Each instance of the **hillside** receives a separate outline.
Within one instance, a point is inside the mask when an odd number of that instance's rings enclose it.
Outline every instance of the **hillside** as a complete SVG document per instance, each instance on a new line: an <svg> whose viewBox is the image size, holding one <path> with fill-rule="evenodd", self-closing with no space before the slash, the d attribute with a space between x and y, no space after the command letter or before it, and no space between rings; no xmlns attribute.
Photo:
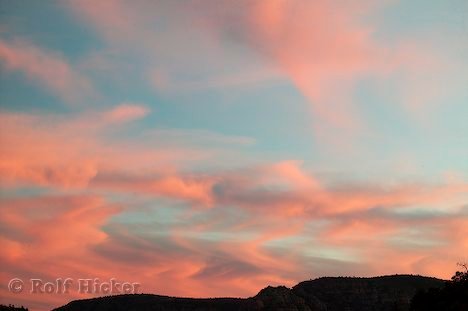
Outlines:
<svg viewBox="0 0 468 311"><path fill-rule="evenodd" d="M230 311L253 311L260 310L283 311L401 311L409 309L411 299L417 291L432 288L440 288L444 285L444 281L439 279L419 276L405 275L396 275L368 278L340 277L328 277L302 282L290 289L284 286L274 287L268 287L260 291L256 296L244 299L238 298L206 298L202 299L190 298L180 298L146 294L121 295L73 301L66 305L56 309L56 311L138 311L213 311L217 310Z"/></svg>

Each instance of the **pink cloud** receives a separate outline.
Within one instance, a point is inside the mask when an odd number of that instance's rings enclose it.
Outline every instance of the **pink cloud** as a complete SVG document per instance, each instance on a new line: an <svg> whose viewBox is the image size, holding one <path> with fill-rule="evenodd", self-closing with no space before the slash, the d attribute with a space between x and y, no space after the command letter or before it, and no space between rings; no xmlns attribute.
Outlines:
<svg viewBox="0 0 468 311"><path fill-rule="evenodd" d="M30 42L23 40L16 39L7 41L0 39L0 60L8 70L22 72L34 83L46 88L49 91L67 103L76 103L82 101L88 96L94 96L95 92L89 80L75 69L65 60L63 56L56 52L47 51L36 46Z"/></svg>
<svg viewBox="0 0 468 311"><path fill-rule="evenodd" d="M208 156L209 152L177 146L173 141L171 146L158 145L154 147L145 143L137 143L126 140L115 141L108 138L110 129L115 127L116 123L109 123L109 115L114 116L115 120L120 122L127 121L140 115L144 111L138 108L131 107L115 114L115 109L109 112L89 114L84 114L71 118L65 116L53 115L34 116L25 114L5 113L0 114L0 152L0 168L1 176L0 181L3 186L14 187L20 185L36 185L71 188L86 188L91 180L96 177L99 172L120 172L125 173L129 170L138 172L150 168L157 171L164 172L175 170L180 162L195 161ZM173 182L168 181L162 186L168 189Z"/></svg>
<svg viewBox="0 0 468 311"><path fill-rule="evenodd" d="M134 192L159 197L163 197L176 199L180 199L186 202L191 202L205 206L211 206L213 201L211 189L214 184L214 180L210 178L199 178L181 175L173 171L171 172L155 172L152 174L148 174L137 176L133 175L127 176L119 175L111 176L98 176L91 185L93 187L112 190L119 192Z"/></svg>
<svg viewBox="0 0 468 311"><path fill-rule="evenodd" d="M118 123L123 123L143 118L144 117L149 114L150 110L146 107L139 104L129 103L122 103L107 113L106 113L105 117L108 121Z"/></svg>
<svg viewBox="0 0 468 311"><path fill-rule="evenodd" d="M259 0L233 4L227 1L216 1L206 15L211 26L209 30L216 34L220 40L231 39L244 44L268 60L270 65L284 74L306 98L311 106L311 115L315 139L322 145L342 148L355 149L356 138L369 134L371 124L362 112L369 108L360 103L354 94L360 82L373 80L374 86L386 91L390 85L394 85L395 105L400 105L408 111L410 120L423 121L421 111L430 112L438 102L446 102L446 98L463 90L460 85L445 86L443 81L460 73L456 68L466 67L454 52L452 56L445 50L441 52L439 47L451 44L436 42L426 37L413 38L404 34L396 40L383 40L377 36L382 30L374 18L382 13L381 9L393 2L386 1L376 4L366 0L349 2L337 1L291 1L277 0L267 1Z"/></svg>
<svg viewBox="0 0 468 311"><path fill-rule="evenodd" d="M359 2L355 5L332 1L311 2L275 0L271 1L257 1L251 6L244 21L246 25L241 31L241 35L251 47L259 51L281 69L307 98L312 106L315 127L318 135L326 135L326 131L337 130L355 131L360 129L362 121L353 102L352 90L356 82L363 77L380 73L384 69L382 55L386 55L387 51L375 43L372 38L373 29L361 22L362 11L370 10L370 6L358 9L365 2ZM341 92L335 92L338 87Z"/></svg>
<svg viewBox="0 0 468 311"><path fill-rule="evenodd" d="M95 196L45 196L41 197L2 200L0 204L2 227L11 229L6 233L2 233L2 245L7 245L8 256L2 257L1 261L3 267L8 267L0 276L1 281L7 283L11 278L18 277L25 279L32 278L41 278L53 281L58 274L67 277L82 277L90 273L90 267L97 269L94 274L100 276L98 266L91 254L92 246L105 240L107 235L100 228L111 216L117 213L117 207L109 205L100 198ZM68 298L61 295L39 296L26 291L20 297L10 292L5 287L0 290L2 299L14 302L18 300L23 304L28 303L29 307L38 310L49 310L52 306L64 303ZM79 298L76 293L72 293L71 297Z"/></svg>
<svg viewBox="0 0 468 311"><path fill-rule="evenodd" d="M20 114L7 114L3 113L0 115L1 123L0 148L1 152L0 161L1 181L3 185L13 185L23 182L41 185L84 186L97 174L96 160L92 153L91 148L97 144L95 137L79 137L72 134L74 130L57 124L57 119L51 118L41 118L36 116Z"/></svg>
<svg viewBox="0 0 468 311"><path fill-rule="evenodd" d="M130 5L124 1L105 1L97 5L88 0L78 0L65 5L79 21L85 21L102 37L107 45L101 56L94 55L89 61L118 73L123 64L111 64L107 53L118 50L119 54L138 59L145 66L136 75L147 82L149 87L160 93L196 92L222 88L232 88L249 87L263 83L283 81L283 75L260 59L253 64L247 62L244 55L240 55L221 44L220 39L207 24L211 17L200 14L199 6L208 7L207 12L211 10L212 2L201 4L196 1L188 1L183 3L169 2L140 2ZM258 53L253 50L251 57L255 57ZM189 71L196 74L186 75ZM190 54L185 53L186 50L191 50ZM164 29L171 29L170 33Z"/></svg>

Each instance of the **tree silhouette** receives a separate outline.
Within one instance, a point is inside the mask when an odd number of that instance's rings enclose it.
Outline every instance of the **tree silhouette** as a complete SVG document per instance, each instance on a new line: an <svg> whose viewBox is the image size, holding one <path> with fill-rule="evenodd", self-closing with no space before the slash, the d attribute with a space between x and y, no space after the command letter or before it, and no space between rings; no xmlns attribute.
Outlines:
<svg viewBox="0 0 468 311"><path fill-rule="evenodd" d="M413 297L410 310L413 311L434 311L438 310L455 311L464 311L468 310L468 265L465 263L459 263L458 265L464 268L465 271L457 271L450 281L448 281L442 289L430 289L426 291L420 291Z"/></svg>

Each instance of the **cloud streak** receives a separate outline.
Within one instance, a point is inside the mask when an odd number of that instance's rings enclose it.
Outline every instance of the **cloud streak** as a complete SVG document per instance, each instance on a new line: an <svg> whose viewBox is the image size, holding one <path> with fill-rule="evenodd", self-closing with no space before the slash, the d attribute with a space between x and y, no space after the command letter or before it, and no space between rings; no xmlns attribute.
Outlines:
<svg viewBox="0 0 468 311"><path fill-rule="evenodd" d="M113 123L124 123L143 118L150 113L149 109L139 104L129 103L122 103L106 114L105 119Z"/></svg>
<svg viewBox="0 0 468 311"><path fill-rule="evenodd" d="M11 40L0 40L0 59L7 70L22 72L31 82L45 88L65 103L82 104L85 99L97 95L93 87L91 82L82 74L77 71L61 54L43 49L23 39L15 39Z"/></svg>

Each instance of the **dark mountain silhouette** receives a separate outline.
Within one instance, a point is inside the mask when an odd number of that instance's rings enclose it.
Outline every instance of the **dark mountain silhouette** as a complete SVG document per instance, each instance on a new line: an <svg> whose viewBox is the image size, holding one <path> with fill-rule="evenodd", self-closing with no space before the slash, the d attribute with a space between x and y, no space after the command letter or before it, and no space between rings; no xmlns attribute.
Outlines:
<svg viewBox="0 0 468 311"><path fill-rule="evenodd" d="M411 300L416 293L433 288L443 288L445 281L436 278L408 275L395 275L369 278L341 277L327 277L302 282L290 289L284 286L263 288L256 296L248 298L207 298L203 299L189 298L182 298L145 294L121 295L73 301L66 305L56 309L56 311L138 311L227 311L254 311L258 310L279 311L404 311L410 309Z"/></svg>

